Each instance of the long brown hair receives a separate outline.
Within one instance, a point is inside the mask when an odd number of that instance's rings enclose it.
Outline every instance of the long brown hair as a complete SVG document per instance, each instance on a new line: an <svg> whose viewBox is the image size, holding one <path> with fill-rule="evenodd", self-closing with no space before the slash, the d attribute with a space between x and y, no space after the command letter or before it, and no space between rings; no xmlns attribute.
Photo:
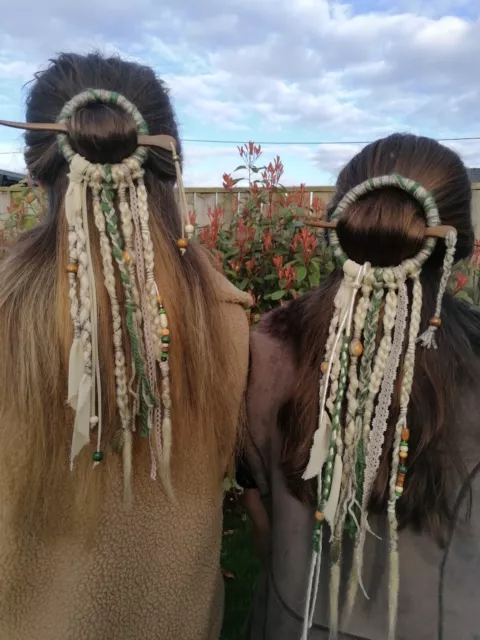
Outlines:
<svg viewBox="0 0 480 640"><path fill-rule="evenodd" d="M408 420L411 434L411 455L404 496L397 506L401 525L410 524L440 537L450 517L451 507L449 498L452 485L465 471L458 445L460 431L454 427L460 394L467 384L478 384L480 369L480 313L447 295L444 302L438 350L418 349ZM291 491L302 500L314 500L315 486L300 479L307 462L318 413L318 384L324 348L333 307L333 300L340 281L340 271L335 271L318 290L271 315L264 323L264 329L293 344L300 373L300 380L294 398L283 407L280 418L283 440L282 466ZM434 194L442 223L454 226L459 234L455 260L467 258L472 252L474 241L471 213L471 188L466 169L457 154L432 139L396 134L367 146L347 164L338 177L335 196L330 206L330 212L348 191L368 178L394 173L416 180ZM338 224L338 234L343 249L350 258L360 263L368 261L375 266L393 266L416 254L421 247L425 226L424 216L416 201L400 190L391 188L372 192L348 209ZM392 405L384 451L370 507L374 511L385 511L388 496L389 456L399 409L399 384ZM421 327L426 327L434 309L444 251L443 243L439 244L421 272L424 297Z"/></svg>
<svg viewBox="0 0 480 640"><path fill-rule="evenodd" d="M11 506L10 521L21 527L51 523L57 516L57 503L76 504L84 516L92 518L102 501L103 490L120 463L106 446L106 458L99 469L91 470L91 451L84 451L72 475L67 468L73 415L66 405L67 360L72 338L66 269L68 249L66 219L63 211L68 168L52 133L32 132L26 133L26 159L30 174L48 191L48 210L43 224L23 235L13 254L0 265L0 485ZM186 483L191 465L200 460L211 480L218 487L236 439L237 409L231 399L232 363L228 361L230 342L208 263L198 247L190 246L182 259L175 242L181 236L180 221L174 196L175 170L168 152L158 149L149 151L145 174L156 263L156 279L168 313L172 335L171 370L173 415L173 483ZM166 87L148 67L95 54L84 56L63 53L35 78L27 100L27 121L54 122L66 102L89 87L116 91L135 104L148 124L150 134L167 134L177 139L177 150L181 150L175 117ZM130 155L138 145L135 121L113 106L93 104L81 109L70 122L70 138L73 149L92 162L115 163ZM104 440L109 443L118 428L110 306L103 283L97 230L90 219L94 268L97 276L100 360L103 383ZM148 455L148 448L136 442L134 456ZM122 299L122 287L117 282L118 297Z"/></svg>

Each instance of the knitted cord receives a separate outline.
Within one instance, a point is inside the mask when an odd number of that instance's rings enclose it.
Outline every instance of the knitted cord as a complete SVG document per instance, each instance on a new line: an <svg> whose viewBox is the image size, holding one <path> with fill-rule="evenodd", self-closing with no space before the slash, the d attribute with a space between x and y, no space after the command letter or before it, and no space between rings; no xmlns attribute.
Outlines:
<svg viewBox="0 0 480 640"><path fill-rule="evenodd" d="M74 329L74 338L80 338L80 326L78 318L79 303L77 289L77 277L75 273L69 272L68 276L69 282L69 297L71 302L70 311ZM68 225L68 232L69 254L69 263L72 265L78 265L77 238L74 225Z"/></svg>
<svg viewBox="0 0 480 640"><path fill-rule="evenodd" d="M123 343L122 322L116 290L116 283L111 246L106 233L106 226L100 199L101 185L101 170L97 169L92 176L91 188L93 193L93 206L94 220L99 233L102 262L105 286L109 295L112 317L112 327L115 364L116 394L118 407L123 431L129 430L131 426L131 417L128 399L128 380L125 353Z"/></svg>
<svg viewBox="0 0 480 640"><path fill-rule="evenodd" d="M77 211L75 223L75 232L77 240L78 271L77 275L79 283L79 305L78 324L84 353L85 371L87 374L91 374L92 360L91 321L91 310L90 287L88 273L88 260L86 244L86 238L81 211Z"/></svg>
<svg viewBox="0 0 480 640"><path fill-rule="evenodd" d="M82 185L82 203L83 225L85 231L88 266L88 275L90 282L91 292L91 320L92 330L91 334L92 348L92 368L91 409L90 428L97 427L97 451L101 451L102 432L103 426L102 403L102 391L99 358L98 331L98 306L97 293L93 267L88 219L87 192L88 184L85 179ZM98 465L99 461L94 461L94 467Z"/></svg>
<svg viewBox="0 0 480 640"><path fill-rule="evenodd" d="M347 390L347 405L346 426L344 438L343 468L340 494L335 523L332 529L331 555L330 594L329 600L330 604L330 621L331 637L335 637L338 629L339 594L340 584L340 569L342 553L342 541L348 504L351 492L353 470L352 463L353 445L355 433L358 385L358 355L355 351L355 346L360 344L369 305L372 288L371 271L365 278L361 297L357 305L354 320L354 329L352 347L350 354L349 382Z"/></svg>
<svg viewBox="0 0 480 640"><path fill-rule="evenodd" d="M128 173L128 169L124 166L114 165L112 168L112 178L118 193L119 209L122 226L122 233L125 243L127 268L132 286L132 291L136 306L136 312L134 317L136 334L140 332L142 324L139 293L136 284L134 264L135 258L132 239L133 235L133 228L131 215L126 196L126 188L125 173ZM129 384L129 389L130 393L134 398L134 407L132 413L132 431L136 430L136 416L139 409L139 396L140 388L134 389L133 386L135 382L135 367L132 353L131 360L131 376ZM142 350L142 358L145 357Z"/></svg>
<svg viewBox="0 0 480 640"><path fill-rule="evenodd" d="M143 435L148 435L148 408L155 406L156 401L146 376L142 360L140 346L140 337L135 333L134 318L136 309L130 280L123 253L123 243L118 231L118 221L114 206L114 194L111 167L105 166L103 173L103 180L101 194L101 204L106 223L106 227L112 246L112 254L118 266L125 296L126 316L126 326L130 338L136 373L140 388L140 417Z"/></svg>
<svg viewBox="0 0 480 640"><path fill-rule="evenodd" d="M160 360L161 346L161 342L160 323L158 315L158 304L157 300L158 294L155 282L155 277L154 273L155 269L153 244L150 233L149 224L148 197L143 178L139 177L137 183L137 191L138 209L143 245L145 266L147 299L153 330L153 338L156 350L156 357Z"/></svg>
<svg viewBox="0 0 480 640"><path fill-rule="evenodd" d="M361 492L361 500L360 525L356 540L352 573L347 598L347 615L349 616L354 606L358 583L366 596L361 577L363 566L363 552L368 523L367 514L368 502L363 488L369 481L371 473L371 462L368 455L370 447L370 428L375 401L381 386L392 345L392 334L395 323L397 300L394 277L392 270L384 270L382 274L385 283L388 287L385 303L383 321L383 335L376 353L363 419L362 436L364 450L367 454L365 466L358 487Z"/></svg>
<svg viewBox="0 0 480 640"><path fill-rule="evenodd" d="M402 353L408 312L408 300L405 282L401 281L399 285L398 298L398 311L395 324L394 337L390 354L387 362L380 392L370 433L370 442L367 459L364 489L364 504L368 504L380 463L384 444L393 392Z"/></svg>
<svg viewBox="0 0 480 640"><path fill-rule="evenodd" d="M343 534L344 522L352 488L354 464L355 439L357 423L358 401L358 393L360 385L358 369L359 356L353 352L351 358L349 376L349 383L347 391L347 407L346 426L344 438L345 447L341 497L338 517L336 526L337 538ZM354 321L354 334L353 339L354 343L361 345L361 340L364 330L370 303L373 281L373 272L370 270L365 277L362 289L362 295L357 306Z"/></svg>
<svg viewBox="0 0 480 640"><path fill-rule="evenodd" d="M373 274L373 292L364 325L363 351L360 363L358 400L355 420L356 424L353 446L353 453L352 468L356 468L355 475L352 475L352 492L348 508L350 516L354 516L355 503L357 502L357 490L358 494L358 505L361 501L361 492L366 451L363 428L363 420L370 387L370 383L372 375L372 365L374 361L379 320L384 293L383 284L378 280L377 275ZM352 526L356 526L354 521Z"/></svg>
<svg viewBox="0 0 480 640"><path fill-rule="evenodd" d="M154 418L157 448L158 455L161 456L162 465L161 470L164 487L169 488L171 446L172 441L170 407L166 407L165 398L170 405L169 367L167 363L161 362L162 348L162 329L168 329L168 320L166 314L158 315L158 301L159 297L154 275L155 267L153 245L149 229L148 196L142 174L138 176L137 192L138 210L144 250L147 302L149 307L153 336L153 343L156 348L156 358L161 363L162 381L162 394L163 413L159 407L155 412Z"/></svg>
<svg viewBox="0 0 480 640"><path fill-rule="evenodd" d="M400 413L395 432L394 443L392 451L392 467L390 472L388 517L389 529L389 545L390 549L389 560L390 569L389 578L389 640L394 640L397 617L399 584L398 533L398 526L395 507L396 503L396 486L399 463L400 445L402 438L402 432L405 427L413 380L415 365L415 349L421 321L422 297L422 289L418 273L412 277L413 283L412 306L407 350L404 361L403 374L400 397Z"/></svg>
<svg viewBox="0 0 480 640"><path fill-rule="evenodd" d="M305 612L303 635L305 636L313 621L313 614L319 589L322 535L322 525L325 520L333 527L341 488L343 446L341 424L341 413L347 385L349 354L349 347L353 314L357 292L367 269L367 264L362 267L348 260L344 266L345 277L335 299L335 306L340 312L340 319L326 373L327 377L331 376L330 396L326 404L331 407L332 419L332 430L327 460L322 480L322 489L318 491L319 499L317 522L314 533L314 544ZM335 372L339 364L332 365L332 359L340 363L338 378ZM322 415L324 397L319 411ZM323 472L320 467L319 482ZM311 457L315 455L312 448ZM340 350L337 358L337 349Z"/></svg>
<svg viewBox="0 0 480 640"><path fill-rule="evenodd" d="M326 395L328 391L329 379L331 375L333 352L337 345L337 330L339 325L342 308L341 299L342 282L334 300L334 310L325 347L324 359L322 365L322 374L319 387L319 408L318 425L311 450L309 463L303 476L306 480L317 476L317 500L319 505L322 498L322 472L324 461L324 455L320 455L319 459L314 466L313 461L316 455L315 450L322 433L326 429L325 412ZM305 601L304 622L302 640L306 640L313 621L314 606L318 585L318 577L320 573L321 561L322 531L320 522L316 520L314 536L314 547L312 551L311 565L308 582L307 596Z"/></svg>
<svg viewBox="0 0 480 640"><path fill-rule="evenodd" d="M133 299L135 303L134 326L135 334L140 338L143 328L144 340L138 340L143 369L145 369L150 389L155 396L157 388L155 358L151 348L150 325L147 318L143 323L142 305L141 296L138 287L142 287L142 280L137 284L137 274L139 270L135 268L137 262L142 262L142 253L140 244L140 251L134 249L134 229L132 212L126 196L126 191L132 180L130 171L125 164L120 167L112 167L112 178L118 189L119 201L119 209L121 216L123 238L125 243L126 254L123 255L130 282ZM136 411L140 411L142 390L141 379L137 379L138 386L135 404ZM150 432L152 425L153 406L148 406L147 411L148 431ZM132 382L136 374L135 360L132 352L133 367L132 372ZM132 429L135 430L135 414L132 418Z"/></svg>
<svg viewBox="0 0 480 640"><path fill-rule="evenodd" d="M440 324L441 310L443 298L448 284L454 262L457 238L457 232L454 230L447 234L445 239L446 249L443 267L442 275L437 296L434 316L428 328L418 339L422 346L429 348L437 348L437 344L435 334Z"/></svg>
<svg viewBox="0 0 480 640"><path fill-rule="evenodd" d="M388 288L385 301L383 320L383 334L375 357L373 370L371 378L369 391L365 406L363 425L364 440L368 443L367 448L367 463L364 476L364 482L370 482L371 467L368 464L368 451L370 447L371 423L375 402L381 386L385 372L389 355L392 347L392 334L395 324L397 305L397 295L395 289L396 286L392 270L384 270L384 281Z"/></svg>
<svg viewBox="0 0 480 640"><path fill-rule="evenodd" d="M131 173L127 171L127 180L130 198L130 210L134 227L134 238L136 257L136 268L138 283L140 290L140 298L141 312L143 319L143 331L148 378L156 396L158 393L158 386L156 366L156 360L157 346L155 342L152 321L152 311L149 298L146 291L146 274L142 234L136 186L133 181ZM158 462L162 457L162 449L163 449L161 428L162 408L159 402L153 410L153 416L148 415L153 425L149 434L149 442L151 457L151 480L156 480L157 476ZM139 167L134 173L137 178L142 175L142 171Z"/></svg>

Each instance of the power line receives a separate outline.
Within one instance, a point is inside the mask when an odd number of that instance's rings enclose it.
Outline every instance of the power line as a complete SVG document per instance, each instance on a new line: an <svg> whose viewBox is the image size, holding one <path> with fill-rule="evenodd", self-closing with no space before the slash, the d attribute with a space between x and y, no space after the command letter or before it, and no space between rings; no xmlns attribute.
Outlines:
<svg viewBox="0 0 480 640"><path fill-rule="evenodd" d="M324 140L322 141L256 141L255 144L263 145L282 146L306 146L347 145L364 145L371 144L374 140L328 141ZM192 139L184 138L181 142L203 144L220 144L241 145L245 144L245 140L240 141L230 140L218 140ZM438 142L480 141L480 136L470 136L468 137L436 138ZM15 150L13 151L0 152L1 155L23 154L23 150Z"/></svg>
<svg viewBox="0 0 480 640"><path fill-rule="evenodd" d="M284 146L289 145L319 146L326 145L362 145L371 144L375 140L361 141L357 140L347 141L327 141L322 141L255 141L255 144ZM245 140L241 141L223 140L184 139L181 142L218 144L230 144L241 145L245 144ZM437 138L438 142L459 141L480 140L480 136L474 136L472 137L441 138Z"/></svg>

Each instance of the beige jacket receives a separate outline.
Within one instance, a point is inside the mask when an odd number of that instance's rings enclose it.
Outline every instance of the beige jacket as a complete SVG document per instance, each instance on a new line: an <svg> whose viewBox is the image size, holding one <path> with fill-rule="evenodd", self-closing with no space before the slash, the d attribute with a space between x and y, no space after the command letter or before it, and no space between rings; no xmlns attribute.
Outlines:
<svg viewBox="0 0 480 640"><path fill-rule="evenodd" d="M47 547L27 534L15 540L8 532L0 540L0 640L215 640L219 638L223 611L223 584L219 562L222 528L222 488L214 493L206 487L208 474L200 459L192 461L191 480L187 490L177 492L177 506L171 505L149 476L149 465L138 465L134 479L134 506L128 514L122 508L121 466L119 461L118 480L106 501L94 544L87 549L81 540L59 537ZM247 376L249 331L244 307L251 303L248 295L238 291L220 275L216 275L217 288L231 333L232 361L236 363L238 373L236 386L231 390L233 400L240 408Z"/></svg>

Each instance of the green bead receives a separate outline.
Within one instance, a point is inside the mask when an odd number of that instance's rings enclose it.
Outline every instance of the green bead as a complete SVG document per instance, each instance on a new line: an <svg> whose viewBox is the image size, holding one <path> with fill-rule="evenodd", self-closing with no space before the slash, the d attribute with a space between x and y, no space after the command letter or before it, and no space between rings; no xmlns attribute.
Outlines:
<svg viewBox="0 0 480 640"><path fill-rule="evenodd" d="M159 310L159 314L162 315L166 315L166 311L162 308Z"/></svg>
<svg viewBox="0 0 480 640"><path fill-rule="evenodd" d="M401 446L406 446L407 448L409 443L407 441L403 441L402 439L401 444Z"/></svg>
<svg viewBox="0 0 480 640"><path fill-rule="evenodd" d="M400 473L406 474L408 470L408 467L404 465L399 465L399 469L398 469Z"/></svg>
<svg viewBox="0 0 480 640"><path fill-rule="evenodd" d="M100 462L103 460L104 456L103 452L99 451L95 451L92 457L94 462Z"/></svg>
<svg viewBox="0 0 480 640"><path fill-rule="evenodd" d="M162 336L161 338L161 342L165 344L169 344L170 342L170 336Z"/></svg>
<svg viewBox="0 0 480 640"><path fill-rule="evenodd" d="M165 362L166 361L168 360L168 354L166 353L162 353L161 358L161 360Z"/></svg>

